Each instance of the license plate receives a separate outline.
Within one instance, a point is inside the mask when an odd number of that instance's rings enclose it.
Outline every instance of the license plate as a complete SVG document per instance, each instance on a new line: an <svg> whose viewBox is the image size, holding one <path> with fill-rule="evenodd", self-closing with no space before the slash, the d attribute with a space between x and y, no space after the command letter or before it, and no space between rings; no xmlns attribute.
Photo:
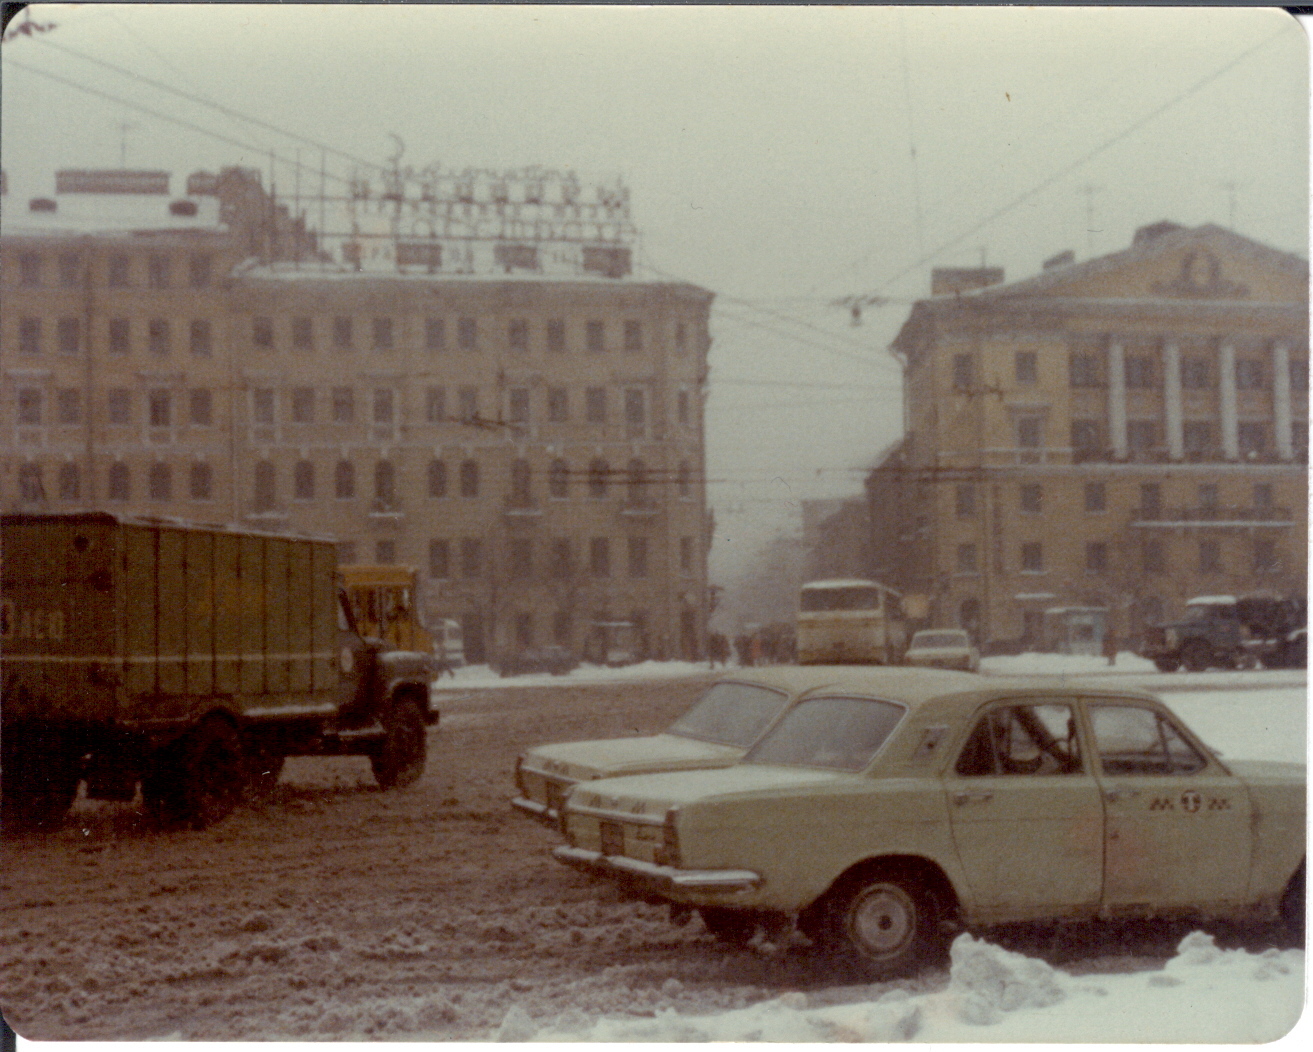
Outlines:
<svg viewBox="0 0 1313 1052"><path fill-rule="evenodd" d="M604 821L600 823L600 834L601 850L603 855L622 855L624 851L624 835L622 826L617 823Z"/></svg>

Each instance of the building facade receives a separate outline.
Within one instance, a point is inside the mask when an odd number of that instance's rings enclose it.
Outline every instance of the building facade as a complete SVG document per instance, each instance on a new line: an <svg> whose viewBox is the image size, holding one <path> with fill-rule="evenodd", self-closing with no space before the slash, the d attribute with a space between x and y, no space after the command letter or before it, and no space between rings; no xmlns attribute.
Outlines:
<svg viewBox="0 0 1313 1052"><path fill-rule="evenodd" d="M169 199L166 173L91 173L96 195L59 193L46 204L5 201L1 362L6 385L4 438L0 448L0 503L8 510L101 508L334 536L345 562L407 563L420 571L419 603L426 618L460 620L471 661L552 642L584 653L599 644L599 625L628 622L643 654L694 658L704 653L709 532L704 490L703 405L711 293L682 283L634 281L613 231L578 229L567 245L537 244L518 226L479 230L471 219L428 226L426 239L396 220L399 198L378 206L358 187L349 201L351 238L310 234L266 195L217 191L223 178L192 176L185 198ZM532 206L507 199L507 183L452 186L481 199L457 206L493 217ZM141 174L156 175L151 191L112 189ZM628 217L611 198L606 217ZM430 188L424 208L443 207Z"/></svg>
<svg viewBox="0 0 1313 1052"><path fill-rule="evenodd" d="M868 477L875 574L903 589L926 624L961 625L994 649L1045 647L1088 652L1099 650L1106 634L1132 640L1145 624L1180 612L1185 599L1199 594L1304 593L1307 569L1308 347L1308 263L1213 225L1189 229L1161 222L1139 230L1128 250L1077 264L1069 253L1054 257L1035 278L1004 285L1001 270L937 271L933 298L918 302L892 346L905 371L906 435Z"/></svg>

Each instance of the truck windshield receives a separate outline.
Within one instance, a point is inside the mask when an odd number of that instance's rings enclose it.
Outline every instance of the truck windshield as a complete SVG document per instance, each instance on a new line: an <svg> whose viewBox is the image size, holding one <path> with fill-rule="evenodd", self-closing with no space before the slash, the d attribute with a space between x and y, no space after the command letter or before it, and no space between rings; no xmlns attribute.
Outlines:
<svg viewBox="0 0 1313 1052"><path fill-rule="evenodd" d="M787 695L779 691L751 684L724 682L713 685L696 704L669 728L668 734L747 749L758 738L787 702Z"/></svg>
<svg viewBox="0 0 1313 1052"><path fill-rule="evenodd" d="M805 700L789 711L745 757L745 763L809 766L846 771L860 771L867 767L906 711L903 706L881 700L847 697L816 697Z"/></svg>

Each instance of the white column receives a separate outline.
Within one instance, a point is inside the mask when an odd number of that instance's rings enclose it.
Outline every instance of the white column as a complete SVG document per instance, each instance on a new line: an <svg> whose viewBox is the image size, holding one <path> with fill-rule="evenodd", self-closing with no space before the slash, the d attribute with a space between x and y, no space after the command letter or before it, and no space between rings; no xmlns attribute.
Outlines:
<svg viewBox="0 0 1313 1052"><path fill-rule="evenodd" d="M1164 347L1164 390L1166 433L1167 443L1170 459L1179 460L1184 458L1181 371L1181 359L1179 345L1170 341Z"/></svg>
<svg viewBox="0 0 1313 1052"><path fill-rule="evenodd" d="M1108 358L1108 419L1111 445L1116 459L1125 459L1128 453L1127 432L1127 414L1124 346L1115 342L1109 345Z"/></svg>
<svg viewBox="0 0 1313 1052"><path fill-rule="evenodd" d="M1279 459L1286 461L1293 459L1292 413L1292 399L1290 382L1289 349L1285 343L1277 343L1273 349L1273 391L1275 444Z"/></svg>
<svg viewBox="0 0 1313 1052"><path fill-rule="evenodd" d="M1239 460L1237 402L1235 368L1235 349L1233 344L1224 341L1219 350L1219 382L1221 429L1221 441L1224 460Z"/></svg>

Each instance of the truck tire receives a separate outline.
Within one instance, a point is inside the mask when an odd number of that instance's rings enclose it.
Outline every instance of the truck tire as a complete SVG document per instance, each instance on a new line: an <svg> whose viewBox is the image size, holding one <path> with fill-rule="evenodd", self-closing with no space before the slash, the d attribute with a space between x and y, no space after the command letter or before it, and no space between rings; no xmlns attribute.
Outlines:
<svg viewBox="0 0 1313 1052"><path fill-rule="evenodd" d="M6 835L55 829L61 824L74 800L80 780L77 759L60 753L50 754L21 746L5 749L0 762L0 829Z"/></svg>
<svg viewBox="0 0 1313 1052"><path fill-rule="evenodd" d="M1174 656L1163 656L1152 659L1158 672L1169 673L1175 672L1180 666L1180 659Z"/></svg>
<svg viewBox="0 0 1313 1052"><path fill-rule="evenodd" d="M1181 652L1182 663L1189 672L1201 672L1207 670L1213 662L1213 657L1211 649L1207 643L1197 638L1186 642L1183 646Z"/></svg>
<svg viewBox="0 0 1313 1052"><path fill-rule="evenodd" d="M939 924L939 909L934 895L916 875L896 866L863 874L857 879L846 881L833 891L814 931L823 948L852 964L873 981L912 974L935 963L942 957L946 943Z"/></svg>
<svg viewBox="0 0 1313 1052"><path fill-rule="evenodd" d="M406 699L397 699L390 705L382 718L385 734L381 745L370 758L371 766L378 785L384 790L408 787L419 779L425 768L427 743L425 726L418 705Z"/></svg>
<svg viewBox="0 0 1313 1052"><path fill-rule="evenodd" d="M164 824L203 829L227 817L241 799L247 785L248 769L239 734L226 720L209 717L157 758L143 779L143 797L149 809L156 813Z"/></svg>

